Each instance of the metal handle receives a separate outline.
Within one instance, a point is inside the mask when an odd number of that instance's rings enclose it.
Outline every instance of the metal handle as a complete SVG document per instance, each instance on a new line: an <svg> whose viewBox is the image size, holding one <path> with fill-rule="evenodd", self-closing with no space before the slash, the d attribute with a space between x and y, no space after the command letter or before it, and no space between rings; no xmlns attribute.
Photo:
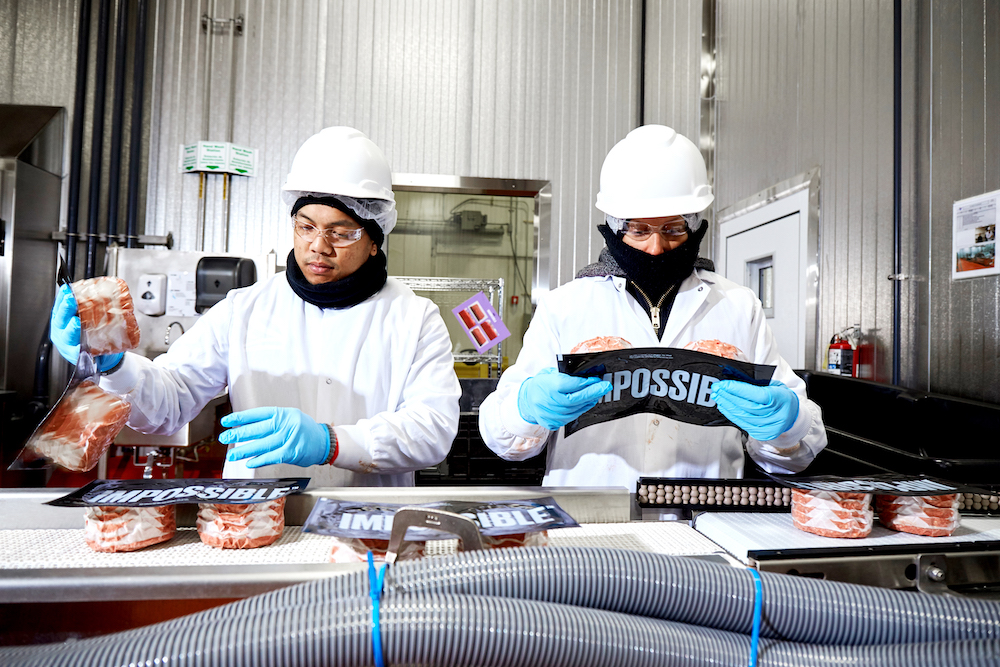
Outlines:
<svg viewBox="0 0 1000 667"><path fill-rule="evenodd" d="M393 520L393 526L384 562L391 564L395 561L396 555L405 539L407 529L411 527L425 527L455 535L459 540L463 551L481 550L483 548L481 535L475 522L462 515L446 511L415 507L403 507L396 511Z"/></svg>

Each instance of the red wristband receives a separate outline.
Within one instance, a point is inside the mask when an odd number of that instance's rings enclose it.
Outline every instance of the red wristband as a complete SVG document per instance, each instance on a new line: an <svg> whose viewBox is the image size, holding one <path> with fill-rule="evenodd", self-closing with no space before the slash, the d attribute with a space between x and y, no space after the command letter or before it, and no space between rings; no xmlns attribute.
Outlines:
<svg viewBox="0 0 1000 667"><path fill-rule="evenodd" d="M333 424L326 424L329 433L330 445L329 454L326 460L322 461L322 465L329 465L333 463L339 452L339 447L337 438Z"/></svg>

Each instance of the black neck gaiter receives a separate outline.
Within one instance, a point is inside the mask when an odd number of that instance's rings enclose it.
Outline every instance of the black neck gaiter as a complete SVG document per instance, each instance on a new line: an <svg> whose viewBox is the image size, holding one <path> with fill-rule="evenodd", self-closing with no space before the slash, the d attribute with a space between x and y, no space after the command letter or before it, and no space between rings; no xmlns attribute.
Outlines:
<svg viewBox="0 0 1000 667"><path fill-rule="evenodd" d="M314 285L306 280L294 257L294 249L288 256L286 267L286 276L292 290L305 301L320 308L346 308L360 303L375 294L385 285L387 278L387 258L380 247L376 255L372 256L356 271L348 276L336 281Z"/></svg>
<svg viewBox="0 0 1000 667"><path fill-rule="evenodd" d="M598 229L605 239L609 252L631 281L644 291L655 302L672 286L680 283L692 273L702 240L708 228L707 220L697 230L689 233L687 240L678 247L658 255L651 255L626 244L619 235L612 231L607 224L598 225Z"/></svg>

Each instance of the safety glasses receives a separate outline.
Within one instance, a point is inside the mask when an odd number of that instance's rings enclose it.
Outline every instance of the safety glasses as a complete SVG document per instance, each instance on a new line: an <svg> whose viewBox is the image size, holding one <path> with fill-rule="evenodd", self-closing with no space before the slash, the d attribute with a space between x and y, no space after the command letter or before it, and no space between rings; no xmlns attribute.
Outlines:
<svg viewBox="0 0 1000 667"><path fill-rule="evenodd" d="M339 229L330 228L326 229L320 229L313 225L293 218L293 223L295 234L307 242L312 243L318 236L322 236L325 242L334 247L346 247L358 242L365 232L364 227L346 231Z"/></svg>
<svg viewBox="0 0 1000 667"><path fill-rule="evenodd" d="M669 222L665 224L652 226L646 223L631 221L626 221L625 234L634 240L641 241L649 238L651 234L658 233L662 236L669 238L676 238L684 235L688 233L687 225L685 220L681 219L675 222Z"/></svg>

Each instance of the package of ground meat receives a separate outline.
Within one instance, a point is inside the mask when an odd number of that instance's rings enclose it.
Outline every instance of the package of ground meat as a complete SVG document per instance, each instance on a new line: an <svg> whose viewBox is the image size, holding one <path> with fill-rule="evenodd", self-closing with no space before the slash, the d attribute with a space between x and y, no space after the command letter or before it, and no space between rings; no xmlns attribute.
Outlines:
<svg viewBox="0 0 1000 667"><path fill-rule="evenodd" d="M601 352L605 351L627 349L632 347L631 343L623 338L615 336L599 336L581 342L572 348L570 354Z"/></svg>
<svg viewBox="0 0 1000 667"><path fill-rule="evenodd" d="M538 532L509 534L493 536L483 535L482 540L484 549L497 549L515 547L543 547L549 545L548 531L540 531Z"/></svg>
<svg viewBox="0 0 1000 667"><path fill-rule="evenodd" d="M367 553L371 550L374 562L384 562L388 548L389 540L369 538L353 538L342 537L333 539L333 546L330 557L330 562L339 563L346 563L367 562ZM419 541L404 541L401 545L400 551L396 556L397 561L409 560L423 557L425 552L425 542Z"/></svg>
<svg viewBox="0 0 1000 667"><path fill-rule="evenodd" d="M129 289L125 281L114 277L99 277L77 281L71 285L76 302L87 348L95 356L120 352L136 348L140 340L140 331L134 315L133 304Z"/></svg>
<svg viewBox="0 0 1000 667"><path fill-rule="evenodd" d="M202 542L214 547L228 549L249 549L270 545L280 537L284 528L284 515L285 497L276 500L249 504L216 504L200 503L197 519L197 529Z"/></svg>
<svg viewBox="0 0 1000 667"><path fill-rule="evenodd" d="M493 501L440 501L414 506L379 503L363 503L318 498L302 531L328 535L335 538L330 558L332 562L365 562L369 549L376 560L384 560L395 522L396 513L401 508L437 510L460 515L472 521L479 531L483 548L488 549L529 546L548 546L548 529L579 525L550 497L532 499ZM405 560L424 556L426 541L454 539L455 535L446 531L409 524L396 560Z"/></svg>
<svg viewBox="0 0 1000 667"><path fill-rule="evenodd" d="M702 339L704 340L693 341L684 345L684 349L692 350L711 354L729 359L749 362L750 360L740 349L735 346L716 339Z"/></svg>
<svg viewBox="0 0 1000 667"><path fill-rule="evenodd" d="M176 532L176 505L164 505L163 506L143 507L92 506L85 508L85 539L88 546L96 552L124 552L133 551L166 541L172 538Z"/></svg>
<svg viewBox="0 0 1000 667"><path fill-rule="evenodd" d="M873 523L873 511L871 507L872 494L860 493L848 493L792 489L791 510L793 525L803 531L827 537L850 538L860 538L870 534Z"/></svg>
<svg viewBox="0 0 1000 667"><path fill-rule="evenodd" d="M85 472L93 469L124 426L130 414L130 405L125 401L101 389L91 381L87 380L69 388L28 440L21 461L46 460L68 470L76 472Z"/></svg>
<svg viewBox="0 0 1000 667"><path fill-rule="evenodd" d="M959 503L959 494L951 494L935 496L902 496L881 494L875 496L875 507L881 524L892 530L926 536L939 537L951 535L960 524Z"/></svg>
<svg viewBox="0 0 1000 667"><path fill-rule="evenodd" d="M694 343L704 349L662 348L634 348L609 336L582 342L589 351L557 355L557 367L559 372L579 377L596 377L611 383L611 389L589 410L563 427L566 437L591 425L644 413L661 415L678 421L701 426L733 427L732 423L718 408L712 397L713 384L721 380L734 380L764 386L770 382L776 367L772 365L753 364L734 346L715 340Z"/></svg>

